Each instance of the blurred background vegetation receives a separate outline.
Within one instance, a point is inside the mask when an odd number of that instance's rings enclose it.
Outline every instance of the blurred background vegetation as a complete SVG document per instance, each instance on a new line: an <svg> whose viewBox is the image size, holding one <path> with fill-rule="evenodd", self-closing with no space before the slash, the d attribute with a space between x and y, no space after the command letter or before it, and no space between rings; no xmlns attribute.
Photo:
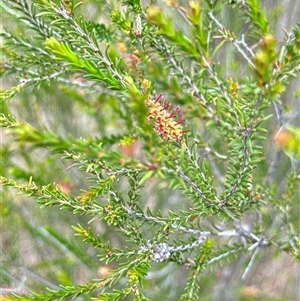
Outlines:
<svg viewBox="0 0 300 301"><path fill-rule="evenodd" d="M75 237L70 225L89 224L89 218L59 211L56 207L41 210L39 205L33 200L1 186L1 271L0 284L3 295L7 290L16 289L25 294L32 290L39 291L45 287L58 288L58 284L86 283L92 279L104 277L109 273L109 268L101 265L98 260L96 250ZM110 92L96 86L92 88L84 87L79 78L74 78L71 85L67 86L62 82L54 82L41 84L38 89L34 86L21 91L9 102L10 112L19 119L29 123L42 131L46 129L58 133L63 137L99 137L109 134L117 134L122 127L120 121L115 119L111 108L117 105ZM228 266L220 267L209 273L205 271L201 280L201 296L198 300L299 300L300 271L299 266L290 255L272 250L265 250L251 271L251 275L245 281L241 281L241 275L246 266L245 258L239 258ZM1 175L28 182L32 177L38 186L56 182L66 194L79 195L81 190L88 186L86 175L73 168L59 155L50 154L44 149L31 149L21 141L13 141L6 130L1 129ZM151 300L176 300L183 289L187 271L182 267L178 269L171 262L166 265L160 264L148 274L146 286ZM278 41L283 39L283 27L289 32L299 20L300 10L299 0L262 1L262 6L266 8L272 28ZM180 208L179 195L167 189L166 184L152 181L144 188L143 197L144 206L164 212L167 208ZM277 156L279 162L274 173L279 187L291 165L290 159L282 152L276 149L273 138L279 126L271 120L268 125L269 139L264 142L264 153L266 157ZM80 8L80 13L84 14L88 20L109 24L110 20L108 13L112 5L119 5L113 1L91 0L85 2ZM286 122L293 116L292 124L299 127L299 97L293 93L299 89L300 77L294 79L281 97L286 109ZM242 77L245 71L240 67L239 62L234 56L232 46L227 46L219 54L226 63L220 67L224 75L238 74ZM23 23L17 22L12 15L1 12L1 26L30 37L30 31L25 30ZM239 35L239 30L243 30L242 20L227 7L221 14L226 22L225 26ZM117 237L111 237L110 228L94 220L89 226L105 238L110 237L117 245L123 242ZM2 89L6 89L18 83L13 74L2 81ZM281 226L275 215L270 217L268 226L270 230ZM125 150L130 153L138 152L138 146L134 145ZM7 112L7 103L1 102L1 112ZM156 1L143 1L145 5L158 3ZM299 219L299 211L296 211L292 219ZM184 24L178 16L178 27ZM156 279L155 287L151 279ZM258 168L266 169L266 165ZM82 296L75 300L83 300Z"/></svg>

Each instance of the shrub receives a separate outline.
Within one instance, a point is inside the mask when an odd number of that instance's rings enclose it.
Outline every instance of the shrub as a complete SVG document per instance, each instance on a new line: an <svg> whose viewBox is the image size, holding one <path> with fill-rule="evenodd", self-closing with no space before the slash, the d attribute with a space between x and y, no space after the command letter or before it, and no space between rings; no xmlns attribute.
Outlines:
<svg viewBox="0 0 300 301"><path fill-rule="evenodd" d="M130 300L229 300L234 296L243 300L275 300L264 291L255 287L256 272L266 259L272 267L276 255L288 254L299 261L300 255L299 228L299 181L300 133L297 106L300 94L294 84L300 70L300 25L284 30L285 36L279 40L275 36L272 15L267 13L258 0L236 1L205 0L145 4L138 0L77 2L64 0L3 0L1 6L6 15L4 19L2 73L4 80L1 121L3 131L1 182L3 186L2 213L4 247L6 254L4 265L7 300ZM294 284L286 297L295 298ZM21 275L27 275L27 280L21 280Z"/></svg>

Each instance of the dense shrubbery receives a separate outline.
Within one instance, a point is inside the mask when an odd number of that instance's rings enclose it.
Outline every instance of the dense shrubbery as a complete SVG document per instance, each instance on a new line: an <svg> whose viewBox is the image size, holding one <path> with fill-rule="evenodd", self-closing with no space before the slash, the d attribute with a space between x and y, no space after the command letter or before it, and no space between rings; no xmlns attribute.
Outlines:
<svg viewBox="0 0 300 301"><path fill-rule="evenodd" d="M298 123L300 90L294 90L286 101L286 89L294 89L293 80L300 75L300 25L286 31L283 40L276 40L268 15L257 0L239 1L188 1L145 4L138 0L118 1L87 1L80 5L78 1L56 0L3 0L1 5L5 14L4 18L2 72L3 78L1 125L4 129L1 151L3 247L5 258L3 262L4 284L11 286L3 291L9 300L126 300L251 300L280 300L268 295L259 285L255 288L256 271L266 259L270 264L278 253L282 259L285 253L299 262L300 256L299 225L299 182L300 132ZM286 298L296 298L297 279L292 278Z"/></svg>

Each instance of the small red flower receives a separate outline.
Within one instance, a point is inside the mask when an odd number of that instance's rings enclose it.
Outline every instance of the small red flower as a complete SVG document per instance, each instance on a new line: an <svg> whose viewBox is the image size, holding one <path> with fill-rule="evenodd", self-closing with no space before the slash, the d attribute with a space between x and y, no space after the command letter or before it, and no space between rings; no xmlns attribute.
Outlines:
<svg viewBox="0 0 300 301"><path fill-rule="evenodd" d="M160 95L153 100L147 99L146 104L149 108L149 112L147 116L149 121L154 121L153 125L154 129L158 134L161 138L165 138L169 141L174 141L183 142L183 134L188 131L182 129L181 124L184 120L182 117L182 113L179 113L179 107L175 108L168 103L167 103L162 99L162 95Z"/></svg>

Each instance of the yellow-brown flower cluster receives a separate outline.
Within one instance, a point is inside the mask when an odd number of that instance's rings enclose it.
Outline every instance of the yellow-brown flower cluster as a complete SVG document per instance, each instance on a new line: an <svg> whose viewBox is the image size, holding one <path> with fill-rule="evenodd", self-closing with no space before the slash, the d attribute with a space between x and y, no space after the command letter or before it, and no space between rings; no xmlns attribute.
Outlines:
<svg viewBox="0 0 300 301"><path fill-rule="evenodd" d="M162 95L160 95L153 100L147 99L146 104L149 108L149 112L147 116L149 121L153 121L153 125L154 129L158 134L162 138L166 138L167 141L172 141L183 142L183 134L188 131L182 129L181 125L184 120L179 112L179 107L175 108L168 103L164 102Z"/></svg>

